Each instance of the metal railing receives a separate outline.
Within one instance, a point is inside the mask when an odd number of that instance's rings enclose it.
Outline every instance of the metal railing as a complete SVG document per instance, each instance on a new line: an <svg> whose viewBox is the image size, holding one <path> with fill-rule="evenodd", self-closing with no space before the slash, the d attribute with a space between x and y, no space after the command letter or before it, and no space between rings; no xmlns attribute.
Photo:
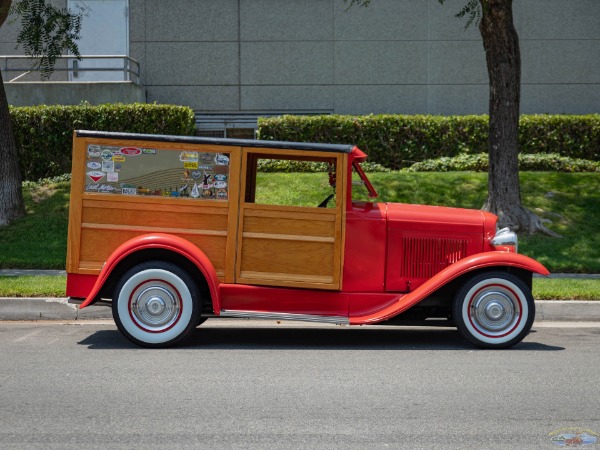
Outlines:
<svg viewBox="0 0 600 450"><path fill-rule="evenodd" d="M83 81L78 79L81 72L105 72L122 73L123 77L122 81L131 81L136 84L140 84L140 63L127 55L81 55L81 61L72 56L61 56L58 61L63 60L67 60L67 67L55 66L54 71L56 73L66 72L73 75L67 80L73 82ZM0 69L6 83L10 83L17 82L27 75L36 72L40 72L40 70L32 67L31 62L32 58L27 56L21 55L14 56L10 55L0 55ZM86 60L122 60L122 65L111 67L91 67L84 64ZM21 66L11 66L15 61ZM12 78L10 78L14 73L19 74ZM86 80L89 81L103 81L101 80ZM28 60L29 64L25 64ZM30 67L22 67L28 65Z"/></svg>

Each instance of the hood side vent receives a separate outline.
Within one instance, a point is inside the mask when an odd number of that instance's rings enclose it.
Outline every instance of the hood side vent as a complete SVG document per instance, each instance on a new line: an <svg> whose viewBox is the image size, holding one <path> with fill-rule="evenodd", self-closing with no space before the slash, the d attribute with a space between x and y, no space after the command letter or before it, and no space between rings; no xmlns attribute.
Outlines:
<svg viewBox="0 0 600 450"><path fill-rule="evenodd" d="M402 239L402 244L403 250L402 254L401 277L409 280L428 279L450 265L467 256L467 251L468 239L440 238L405 236Z"/></svg>

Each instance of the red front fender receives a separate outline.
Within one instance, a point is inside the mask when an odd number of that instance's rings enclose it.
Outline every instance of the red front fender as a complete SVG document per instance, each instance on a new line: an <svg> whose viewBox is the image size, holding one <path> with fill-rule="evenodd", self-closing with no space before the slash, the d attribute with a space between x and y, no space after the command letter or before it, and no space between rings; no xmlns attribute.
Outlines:
<svg viewBox="0 0 600 450"><path fill-rule="evenodd" d="M395 302L376 312L350 318L350 324L360 324L375 323L386 320L403 312L415 305L452 280L468 272L484 268L503 267L514 267L526 270L546 276L550 273L542 264L526 256L513 253L495 251L476 254L461 260L443 270L413 291L405 295L400 295Z"/></svg>
<svg viewBox="0 0 600 450"><path fill-rule="evenodd" d="M84 308L94 302L99 294L103 286L118 263L128 256L141 250L152 249L161 249L175 252L183 256L196 265L206 279L213 303L215 314L219 314L220 310L220 305L218 293L219 281L214 267L209 259L198 247L186 240L177 236L166 234L148 234L136 237L124 243L113 252L103 266L101 271L91 291L79 308Z"/></svg>

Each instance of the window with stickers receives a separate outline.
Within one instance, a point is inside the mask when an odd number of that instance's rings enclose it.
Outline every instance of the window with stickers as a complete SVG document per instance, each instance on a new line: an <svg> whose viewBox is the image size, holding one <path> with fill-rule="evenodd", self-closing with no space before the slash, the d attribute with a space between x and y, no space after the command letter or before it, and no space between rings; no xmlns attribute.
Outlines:
<svg viewBox="0 0 600 450"><path fill-rule="evenodd" d="M153 148L122 147L99 145L88 145L84 190L88 193L97 193L118 195L163 197L214 200L229 200L229 171L230 155L226 153L204 152L188 150L171 150Z"/></svg>

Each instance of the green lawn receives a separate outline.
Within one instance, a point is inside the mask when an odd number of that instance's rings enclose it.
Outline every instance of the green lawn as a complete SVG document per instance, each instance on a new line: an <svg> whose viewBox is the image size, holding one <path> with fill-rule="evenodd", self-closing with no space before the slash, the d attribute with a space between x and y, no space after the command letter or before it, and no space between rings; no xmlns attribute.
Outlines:
<svg viewBox="0 0 600 450"><path fill-rule="evenodd" d="M600 173L563 173L523 172L521 178L523 203L549 221L548 227L564 236L561 240L544 236L520 236L520 252L533 257L546 265L551 272L600 273ZM69 183L59 183L24 190L27 207L27 216L8 227L0 228L0 268L64 269L66 256ZM413 173L394 172L368 174L383 201L479 208L483 204L487 189L487 175L483 173L460 172L440 173ZM326 173L303 174L270 173L259 175L257 195L265 201L284 201L289 192L296 190L306 205L318 205L331 191L327 184Z"/></svg>
<svg viewBox="0 0 600 450"><path fill-rule="evenodd" d="M533 283L533 295L536 300L600 300L600 279L570 279L558 278L552 279L538 278L534 278Z"/></svg>
<svg viewBox="0 0 600 450"><path fill-rule="evenodd" d="M26 216L8 227L0 228L0 268L41 269L65 269L70 183L63 182L51 185L23 189L27 212Z"/></svg>
<svg viewBox="0 0 600 450"><path fill-rule="evenodd" d="M0 276L0 297L65 297L66 281L66 276Z"/></svg>

